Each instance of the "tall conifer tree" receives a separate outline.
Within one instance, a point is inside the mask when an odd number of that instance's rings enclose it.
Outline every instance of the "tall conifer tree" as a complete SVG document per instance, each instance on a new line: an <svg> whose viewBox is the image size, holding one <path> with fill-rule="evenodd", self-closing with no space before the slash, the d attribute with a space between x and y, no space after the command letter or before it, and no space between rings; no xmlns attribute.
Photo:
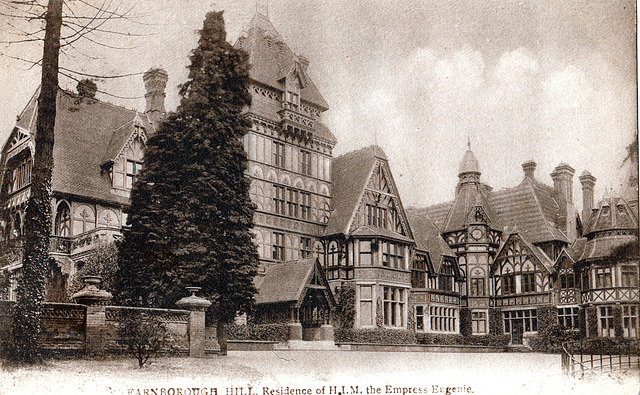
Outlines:
<svg viewBox="0 0 640 395"><path fill-rule="evenodd" d="M221 353L226 354L226 324L232 321L238 313L247 312L252 307L256 290L253 282L258 262L257 251L250 232L253 225L254 209L249 197L250 180L244 175L247 161L241 138L249 131L250 123L242 114L243 109L250 105L248 56L244 51L236 49L227 42L222 12L211 12L206 15L198 46L191 55L188 81L180 87L181 102L176 112L168 115L155 134L147 142L143 169L132 191L128 220L130 227L124 230L116 293L122 303L174 307L176 301L185 295L185 286L202 286L201 295L212 301L211 316L217 323Z"/></svg>

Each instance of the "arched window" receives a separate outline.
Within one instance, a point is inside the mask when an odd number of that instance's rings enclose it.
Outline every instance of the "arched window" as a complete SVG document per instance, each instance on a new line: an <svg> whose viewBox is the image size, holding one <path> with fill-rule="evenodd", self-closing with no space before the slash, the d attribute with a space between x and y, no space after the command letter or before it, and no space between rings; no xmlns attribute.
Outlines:
<svg viewBox="0 0 640 395"><path fill-rule="evenodd" d="M55 219L55 235L60 236L68 237L71 235L70 228L71 223L70 210L68 204L65 202L63 202L58 205L58 207Z"/></svg>

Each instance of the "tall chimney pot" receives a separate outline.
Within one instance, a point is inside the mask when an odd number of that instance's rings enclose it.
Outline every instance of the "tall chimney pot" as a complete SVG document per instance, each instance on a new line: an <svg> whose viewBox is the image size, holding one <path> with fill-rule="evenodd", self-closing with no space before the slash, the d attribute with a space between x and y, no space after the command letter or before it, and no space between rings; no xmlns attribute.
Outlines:
<svg viewBox="0 0 640 395"><path fill-rule="evenodd" d="M149 117L154 126L166 113L164 102L166 96L165 91L168 79L168 75L165 70L157 68L153 68L145 72L143 76L146 92L145 96L146 100L146 107L145 112Z"/></svg>
<svg viewBox="0 0 640 395"><path fill-rule="evenodd" d="M563 199L566 203L573 204L573 176L575 173L575 169L574 169L566 163L562 163L557 166L551 174L551 177L554 183L554 191L558 199Z"/></svg>
<svg viewBox="0 0 640 395"><path fill-rule="evenodd" d="M584 225L586 225L590 218L594 203L594 190L595 184L597 179L588 171L584 171L579 178L582 186L582 197L583 201L582 220Z"/></svg>
<svg viewBox="0 0 640 395"><path fill-rule="evenodd" d="M526 178L534 179L534 175L537 164L535 161L531 160L525 162L521 165L524 172Z"/></svg>

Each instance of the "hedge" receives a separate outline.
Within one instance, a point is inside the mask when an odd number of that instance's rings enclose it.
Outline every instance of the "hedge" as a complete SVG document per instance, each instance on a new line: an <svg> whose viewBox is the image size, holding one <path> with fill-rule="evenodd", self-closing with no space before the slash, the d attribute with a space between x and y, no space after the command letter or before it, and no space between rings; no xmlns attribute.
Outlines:
<svg viewBox="0 0 640 395"><path fill-rule="evenodd" d="M423 333L417 333L416 336L419 344L448 345L465 345L488 346L506 347L509 343L510 339L510 335L478 335L464 336L456 334L445 334Z"/></svg>
<svg viewBox="0 0 640 395"><path fill-rule="evenodd" d="M287 324L248 324L244 325L230 324L228 327L228 340L246 340L269 341L274 341L279 342L288 340L289 329Z"/></svg>
<svg viewBox="0 0 640 395"><path fill-rule="evenodd" d="M633 355L638 355L640 351L638 341L637 339L614 338L590 337L577 341L572 341L565 344L565 346L570 353L575 354L613 354L613 355L630 353Z"/></svg>
<svg viewBox="0 0 640 395"><path fill-rule="evenodd" d="M359 329L337 328L334 331L334 338L336 343L363 343L386 344L416 344L416 336L413 331L405 330L397 330L380 328L374 329Z"/></svg>

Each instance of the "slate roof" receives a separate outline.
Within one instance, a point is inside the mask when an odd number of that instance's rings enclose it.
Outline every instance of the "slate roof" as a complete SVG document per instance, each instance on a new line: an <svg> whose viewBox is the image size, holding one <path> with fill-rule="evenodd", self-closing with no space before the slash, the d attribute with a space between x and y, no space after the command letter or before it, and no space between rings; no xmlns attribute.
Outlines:
<svg viewBox="0 0 640 395"><path fill-rule="evenodd" d="M638 214L634 205L630 204L627 200L619 196L614 196L610 195L602 199L593 210L585 231L586 237L580 260L598 260L610 257L614 250L624 245L638 240ZM616 232L608 232L614 230Z"/></svg>
<svg viewBox="0 0 640 395"><path fill-rule="evenodd" d="M612 229L633 229L638 228L638 212L631 206L627 200L619 196L607 196L601 200L593 210L590 217L585 225L585 235L600 231Z"/></svg>
<svg viewBox="0 0 640 395"><path fill-rule="evenodd" d="M133 120L137 113L147 131L153 130L146 116L129 109L93 99L80 99L73 93L59 90L57 98L54 152L54 166L52 178L53 193L69 194L117 204L129 204L128 198L111 193L111 182L108 172L102 173L101 165L108 159L113 159L125 143L132 132ZM31 130L33 138L35 138L35 120L36 100L35 95L20 116L17 126Z"/></svg>
<svg viewBox="0 0 640 395"><path fill-rule="evenodd" d="M572 258L574 262L578 261L579 259L582 255L586 246L587 240L586 238L582 237L577 239L576 239L572 245L566 248L565 249L570 257Z"/></svg>
<svg viewBox="0 0 640 395"><path fill-rule="evenodd" d="M268 86L284 91L284 86L280 80L291 70L297 57L282 39L280 35L265 15L256 13L248 25L243 31L236 45L246 51L249 55L249 60L252 66L250 70L250 77L255 80ZM328 105L312 81L303 69L304 76L307 84L301 91L301 99L316 105L324 110L328 110Z"/></svg>
<svg viewBox="0 0 640 395"><path fill-rule="evenodd" d="M447 216L453 205L454 201L449 202L441 203L431 206L424 208L412 208L413 211L417 213L419 212L425 215L430 218L434 225L439 229L441 233L444 227Z"/></svg>
<svg viewBox="0 0 640 395"><path fill-rule="evenodd" d="M376 158L387 159L382 149L374 145L365 148L347 153L338 157L333 160L331 169L332 191L332 210L329 221L325 230L325 235L340 234L347 234L352 217L356 211L361 196L367 183L374 166Z"/></svg>
<svg viewBox="0 0 640 395"><path fill-rule="evenodd" d="M468 223L468 218L473 207L478 206L482 207L489 219L491 227L495 229L500 229L501 227L493 210L486 196L481 184L467 184L461 188L446 219L443 231L445 233L465 228Z"/></svg>
<svg viewBox="0 0 640 395"><path fill-rule="evenodd" d="M470 149L465 152L462 161L459 166L459 174L470 172L480 173L479 163L474 153Z"/></svg>
<svg viewBox="0 0 640 395"><path fill-rule="evenodd" d="M525 236L527 240L533 243L556 240L568 242L566 235L557 227L564 224L565 215L563 207L553 198L553 189L531 178L525 177L521 184L516 187L490 193L489 202L494 209L498 218L502 224L516 229Z"/></svg>
<svg viewBox="0 0 640 395"><path fill-rule="evenodd" d="M438 273L445 256L455 258L456 255L442 238L439 230L429 217L423 214L419 210L413 209L407 209L407 217L412 230L417 249L428 252L432 264L435 272Z"/></svg>
<svg viewBox="0 0 640 395"><path fill-rule="evenodd" d="M565 210L559 202L554 199L552 188L526 176L521 183L516 187L494 191L482 184L474 190L468 187L461 190L464 194L453 201L414 210L431 218L434 224L443 232L459 227L466 221L468 213L475 204L476 195L480 195L483 203L483 208L493 210L495 224L505 229L516 230L524 235L528 241L535 243L556 240L568 242L568 240L564 232L557 227L564 225L566 216ZM491 216L490 212L486 214Z"/></svg>
<svg viewBox="0 0 640 395"><path fill-rule="evenodd" d="M315 258L310 258L271 265L266 271L265 276L261 278L259 283L256 284L258 291L256 295L256 304L276 303L297 302L303 296L303 292L308 281L313 272L317 259Z"/></svg>
<svg viewBox="0 0 640 395"><path fill-rule="evenodd" d="M618 235L596 238L587 241L583 252L580 258L580 261L587 260L598 260L607 258L611 256L614 250L624 245L638 240L637 234L626 234L624 235Z"/></svg>

